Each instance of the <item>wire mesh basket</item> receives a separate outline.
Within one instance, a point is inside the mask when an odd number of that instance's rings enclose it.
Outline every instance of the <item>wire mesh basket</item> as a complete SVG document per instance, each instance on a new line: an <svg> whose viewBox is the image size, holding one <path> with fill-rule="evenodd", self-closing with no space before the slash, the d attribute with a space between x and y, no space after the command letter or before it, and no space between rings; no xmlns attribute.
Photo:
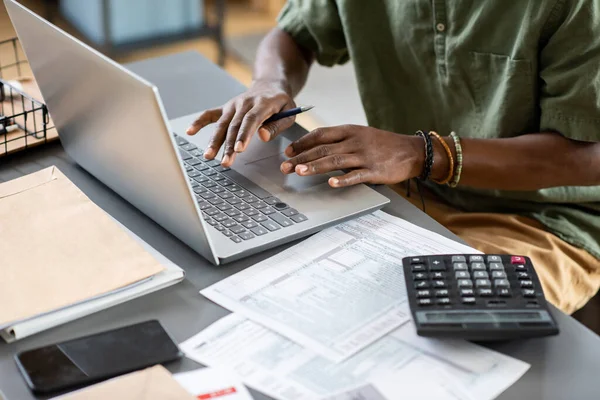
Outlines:
<svg viewBox="0 0 600 400"><path fill-rule="evenodd" d="M0 157L36 146L58 138L57 133L34 79L31 70L17 38L0 41Z"/></svg>

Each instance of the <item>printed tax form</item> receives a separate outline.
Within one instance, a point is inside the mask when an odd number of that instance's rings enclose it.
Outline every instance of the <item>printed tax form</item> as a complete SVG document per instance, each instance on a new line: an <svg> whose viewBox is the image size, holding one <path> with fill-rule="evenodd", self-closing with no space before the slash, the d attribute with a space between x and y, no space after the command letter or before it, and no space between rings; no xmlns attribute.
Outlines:
<svg viewBox="0 0 600 400"><path fill-rule="evenodd" d="M497 396L527 371L528 364L462 340L434 340L417 337L413 323L408 323L388 334L344 361L336 364L274 332L237 314L230 314L181 344L181 348L187 357L205 365L230 370L249 386L274 398L284 400L320 399L335 400L381 399L490 400Z"/></svg>
<svg viewBox="0 0 600 400"><path fill-rule="evenodd" d="M325 230L275 256L242 271L201 291L203 295L221 306L240 314L292 340L302 346L334 362L344 360L410 320L401 259L408 256L430 254L477 253L475 250L388 214L379 211Z"/></svg>

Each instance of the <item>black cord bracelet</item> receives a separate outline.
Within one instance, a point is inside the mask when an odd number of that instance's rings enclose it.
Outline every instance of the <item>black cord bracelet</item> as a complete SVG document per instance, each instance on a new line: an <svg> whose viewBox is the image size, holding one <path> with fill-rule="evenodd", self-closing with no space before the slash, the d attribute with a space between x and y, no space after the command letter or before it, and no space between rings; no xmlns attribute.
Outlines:
<svg viewBox="0 0 600 400"><path fill-rule="evenodd" d="M422 137L425 143L425 161L423 167L422 173L419 177L420 180L425 181L429 179L432 169L434 160L433 147L431 136L427 134L422 131L417 131L416 135Z"/></svg>

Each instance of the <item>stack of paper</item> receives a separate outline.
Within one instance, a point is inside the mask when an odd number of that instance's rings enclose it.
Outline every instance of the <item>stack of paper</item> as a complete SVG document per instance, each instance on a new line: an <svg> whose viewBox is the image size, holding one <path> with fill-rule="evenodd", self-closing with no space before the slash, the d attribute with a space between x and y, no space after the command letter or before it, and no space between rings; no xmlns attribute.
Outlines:
<svg viewBox="0 0 600 400"><path fill-rule="evenodd" d="M526 372L528 364L464 341L452 340L429 340L417 336L410 320L401 260L409 255L471 253L476 251L382 212L378 212L326 230L275 256L228 278L202 291L205 296L236 313L222 319L180 346L187 356L203 364L228 368L236 372L247 385L278 399L370 399L366 393L390 399L402 398L453 399L493 399Z"/></svg>
<svg viewBox="0 0 600 400"><path fill-rule="evenodd" d="M0 252L2 259L0 266L0 335L7 341L16 340L175 283L183 279L183 271L171 263L110 217L92 202L54 166L38 172L0 185Z"/></svg>

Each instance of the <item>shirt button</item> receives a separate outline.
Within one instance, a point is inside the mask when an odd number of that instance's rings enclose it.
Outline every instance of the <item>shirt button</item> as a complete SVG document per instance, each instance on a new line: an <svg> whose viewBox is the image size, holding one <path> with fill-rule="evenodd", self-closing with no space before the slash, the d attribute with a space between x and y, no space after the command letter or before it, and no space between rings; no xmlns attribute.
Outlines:
<svg viewBox="0 0 600 400"><path fill-rule="evenodd" d="M445 31L445 25L442 23L438 23L436 26L437 31L441 32Z"/></svg>

